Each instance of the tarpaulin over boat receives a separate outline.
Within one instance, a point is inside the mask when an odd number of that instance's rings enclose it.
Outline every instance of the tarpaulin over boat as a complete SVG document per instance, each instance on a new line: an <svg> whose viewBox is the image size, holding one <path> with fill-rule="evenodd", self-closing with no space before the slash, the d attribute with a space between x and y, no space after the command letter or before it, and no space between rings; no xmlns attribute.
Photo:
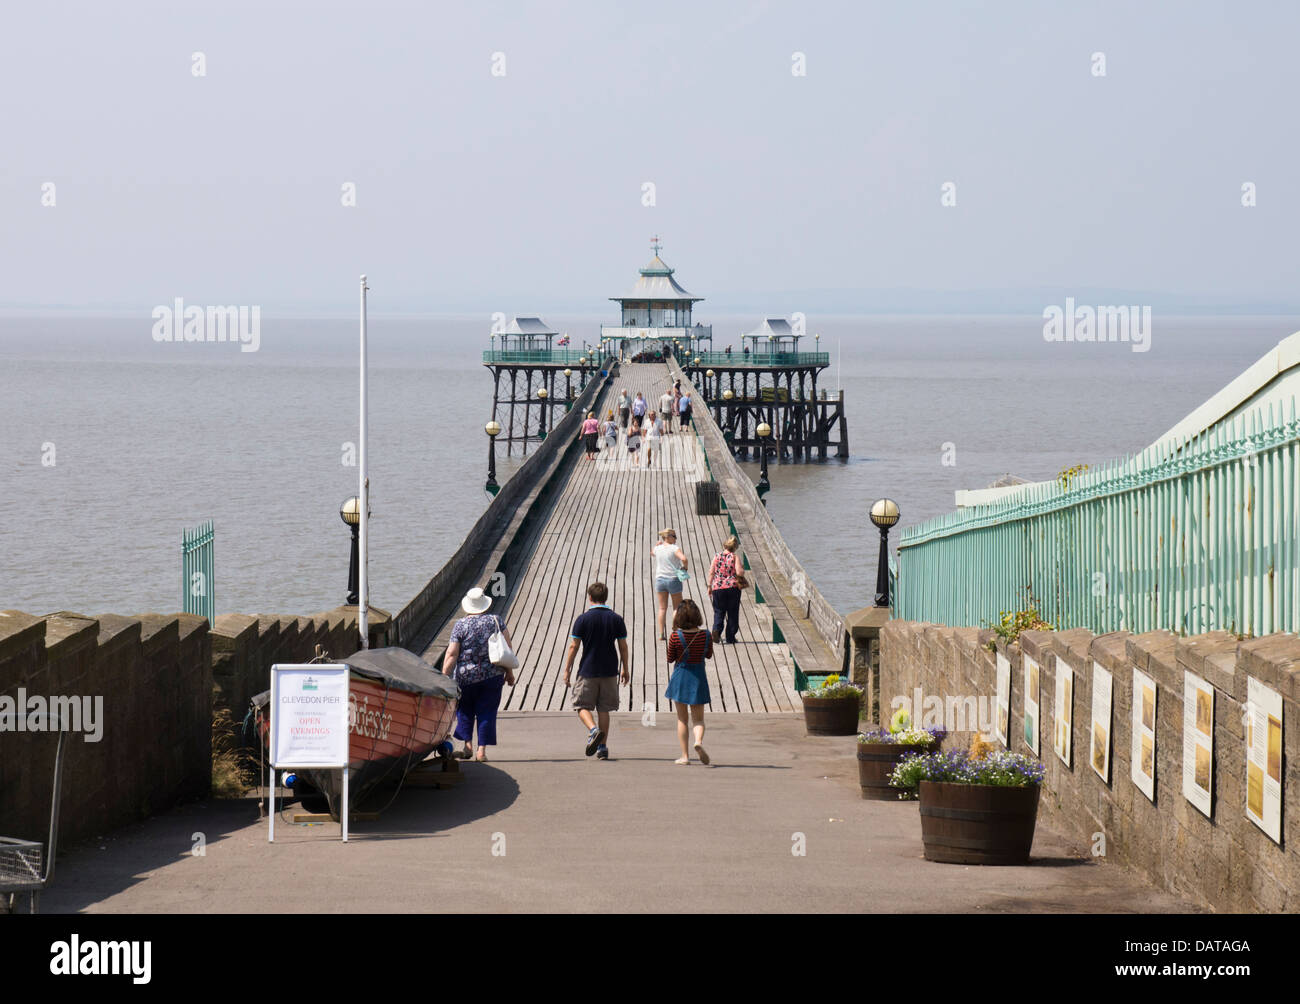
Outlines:
<svg viewBox="0 0 1300 1004"><path fill-rule="evenodd" d="M407 649L396 646L376 649L360 650L340 661L359 675L384 682L400 689L455 700L459 699L460 689L458 684Z"/></svg>

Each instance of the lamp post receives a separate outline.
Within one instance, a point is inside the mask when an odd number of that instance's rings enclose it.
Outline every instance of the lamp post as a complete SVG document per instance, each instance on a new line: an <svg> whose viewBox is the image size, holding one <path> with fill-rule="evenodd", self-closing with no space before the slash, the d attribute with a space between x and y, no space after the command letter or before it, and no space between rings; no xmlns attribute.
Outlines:
<svg viewBox="0 0 1300 1004"><path fill-rule="evenodd" d="M360 505L359 496L353 496L344 500L340 506L339 513L342 520L351 530L351 542L346 605L357 605L359 597L359 549Z"/></svg>
<svg viewBox="0 0 1300 1004"><path fill-rule="evenodd" d="M495 442L502 429L501 425L494 419L485 424L485 431L489 438L488 474L485 489L490 496L495 497L501 488L496 480Z"/></svg>
<svg viewBox="0 0 1300 1004"><path fill-rule="evenodd" d="M877 583L875 602L876 607L886 607L890 606L888 563L888 531L899 521L900 513L898 506L892 499L882 498L874 503L870 510L870 519L880 530L881 537L879 553Z"/></svg>
<svg viewBox="0 0 1300 1004"><path fill-rule="evenodd" d="M712 385L714 381L715 371L711 368L706 371L705 394L707 398L713 396L713 390Z"/></svg>
<svg viewBox="0 0 1300 1004"><path fill-rule="evenodd" d="M761 501L770 490L770 483L768 477L767 446L767 440L771 433L771 426L765 422L761 422L756 429L756 433L760 441L760 478L756 490Z"/></svg>
<svg viewBox="0 0 1300 1004"><path fill-rule="evenodd" d="M572 372L571 368L567 368L563 371L566 378L566 411L571 410L573 399L571 385L571 378Z"/></svg>
<svg viewBox="0 0 1300 1004"><path fill-rule="evenodd" d="M546 427L546 418L548 393L545 387L540 387L537 392L540 403L539 439L544 440L547 434Z"/></svg>

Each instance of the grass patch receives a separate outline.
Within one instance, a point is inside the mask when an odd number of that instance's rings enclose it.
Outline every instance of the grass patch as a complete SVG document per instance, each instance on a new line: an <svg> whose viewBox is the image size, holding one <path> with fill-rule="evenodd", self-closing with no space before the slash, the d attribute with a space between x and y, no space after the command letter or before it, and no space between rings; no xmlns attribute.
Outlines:
<svg viewBox="0 0 1300 1004"><path fill-rule="evenodd" d="M211 776L211 796L215 798L240 798L254 785L257 765L250 751L242 745L233 719L229 710L225 708L217 708L213 713L211 736L212 755Z"/></svg>

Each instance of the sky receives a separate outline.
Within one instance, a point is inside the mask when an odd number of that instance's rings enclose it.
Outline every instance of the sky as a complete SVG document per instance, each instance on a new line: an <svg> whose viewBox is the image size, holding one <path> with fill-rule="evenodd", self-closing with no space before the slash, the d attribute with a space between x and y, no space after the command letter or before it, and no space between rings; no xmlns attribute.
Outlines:
<svg viewBox="0 0 1300 1004"><path fill-rule="evenodd" d="M656 233L679 280L711 309L752 311L1035 310L1071 294L1087 302L1262 311L1295 307L1300 195L1297 191L1300 5L1289 3L722 3L126 3L46 3L9 6L0 43L0 309L141 310L174 302L258 305L270 311L354 311L359 273L368 273L372 311L515 315L558 310L614 314L608 298L630 287ZM955 185L955 205L943 205L944 184ZM1242 205L1245 184L1254 185L1255 206Z"/></svg>

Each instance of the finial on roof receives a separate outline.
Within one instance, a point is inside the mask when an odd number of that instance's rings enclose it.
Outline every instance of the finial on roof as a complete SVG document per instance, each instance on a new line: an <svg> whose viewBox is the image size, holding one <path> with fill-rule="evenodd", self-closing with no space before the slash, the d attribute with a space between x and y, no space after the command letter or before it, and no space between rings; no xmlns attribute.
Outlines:
<svg viewBox="0 0 1300 1004"><path fill-rule="evenodd" d="M652 239L651 246L656 257L658 256L662 246L659 238L656 234Z"/></svg>

